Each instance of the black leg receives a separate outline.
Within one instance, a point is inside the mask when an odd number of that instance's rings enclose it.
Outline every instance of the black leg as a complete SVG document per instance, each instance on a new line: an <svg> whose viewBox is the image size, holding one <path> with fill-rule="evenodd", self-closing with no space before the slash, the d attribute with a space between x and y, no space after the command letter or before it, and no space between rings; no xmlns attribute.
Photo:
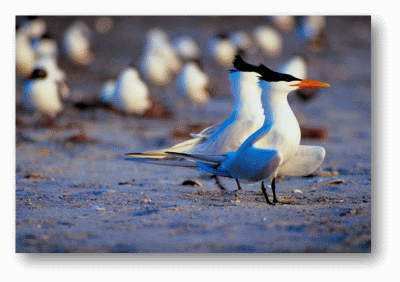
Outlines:
<svg viewBox="0 0 400 282"><path fill-rule="evenodd" d="M266 191L266 189L264 185L264 181L262 181L261 185L261 189L263 194L265 198L267 203L271 205L274 205L274 203L273 203L269 200L268 195Z"/></svg>
<svg viewBox="0 0 400 282"><path fill-rule="evenodd" d="M217 175L212 175L212 178L214 178L217 185L221 190L226 190L226 188L221 184Z"/></svg>
<svg viewBox="0 0 400 282"><path fill-rule="evenodd" d="M273 201L274 203L278 203L278 201L276 197L276 193L275 188L276 188L275 183L275 177L272 181L271 185L273 196Z"/></svg>
<svg viewBox="0 0 400 282"><path fill-rule="evenodd" d="M235 178L238 188L238 190L242 190L241 186L238 179Z"/></svg>
<svg viewBox="0 0 400 282"><path fill-rule="evenodd" d="M236 200L240 199L239 198L239 191L243 190L242 189L238 179L235 178L238 188L236 191L235 196Z"/></svg>

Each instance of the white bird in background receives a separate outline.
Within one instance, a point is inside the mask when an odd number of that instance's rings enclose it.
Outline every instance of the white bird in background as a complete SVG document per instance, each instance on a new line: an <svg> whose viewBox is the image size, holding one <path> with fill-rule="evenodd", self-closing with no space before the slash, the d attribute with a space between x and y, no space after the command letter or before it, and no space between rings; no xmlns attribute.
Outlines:
<svg viewBox="0 0 400 282"><path fill-rule="evenodd" d="M34 40L33 40L32 44L33 48L37 54L38 57L50 56L51 57L57 58L58 54L58 45L56 41L52 36L47 33L46 33L41 36L41 37Z"/></svg>
<svg viewBox="0 0 400 282"><path fill-rule="evenodd" d="M182 64L178 54L174 49L172 45L166 32L160 29L156 28L151 30L146 34L150 47L156 49L159 54L165 59L169 70L172 74L176 74L181 70Z"/></svg>
<svg viewBox="0 0 400 282"><path fill-rule="evenodd" d="M272 27L268 26L258 26L253 32L253 37L254 37L257 44L265 55L273 57L279 56L282 52L283 46L283 41L282 37L278 31Z"/></svg>
<svg viewBox="0 0 400 282"><path fill-rule="evenodd" d="M141 59L139 68L145 79L147 81L157 86L164 86L170 83L173 75L179 72L181 65L180 59L169 42L168 35L163 31L159 29L152 29L146 33L146 43L144 49L144 53Z"/></svg>
<svg viewBox="0 0 400 282"><path fill-rule="evenodd" d="M247 32L240 30L241 31L236 31L232 33L229 34L229 39L231 43L235 46L237 50L243 51L247 53L252 51L253 40Z"/></svg>
<svg viewBox="0 0 400 282"><path fill-rule="evenodd" d="M66 30L63 36L63 40L62 45L63 45L63 49L68 58L75 64L81 66L85 66L90 64L93 59L93 55L90 49L90 39L91 31L85 23L81 21L76 21Z"/></svg>
<svg viewBox="0 0 400 282"><path fill-rule="evenodd" d="M31 74L25 84L24 93L24 97L23 102L25 107L30 110L49 116L51 118L53 118L63 109L62 100L59 92L59 88L55 80L49 77L45 69L36 68Z"/></svg>
<svg viewBox="0 0 400 282"><path fill-rule="evenodd" d="M40 19L36 17L27 17L21 23L16 25L16 70L18 75L23 78L27 77L33 70L35 62L38 57L36 50L31 46L31 41L36 39L45 33L46 29L46 25L43 19Z"/></svg>
<svg viewBox="0 0 400 282"><path fill-rule="evenodd" d="M155 85L162 86L168 84L174 74L178 73L181 68L181 62L177 54L169 41L168 35L162 30L157 28L149 30L146 34L146 43L144 49L144 54L141 63L141 71L147 80Z"/></svg>
<svg viewBox="0 0 400 282"><path fill-rule="evenodd" d="M212 56L219 65L225 68L227 68L231 67L232 62L234 59L237 52L236 46L229 40L227 35L221 33L216 36L216 37L211 39L208 44L209 52L210 52Z"/></svg>
<svg viewBox="0 0 400 282"><path fill-rule="evenodd" d="M315 146L306 146L300 145L301 132L298 122L288 103L287 96L289 92L301 88L310 88L329 87L330 85L317 81L297 78L291 75L275 72L262 65L257 68L260 75L259 85L262 89L262 107L264 111L265 119L262 127L245 140L238 150L223 154L189 153L182 153L170 152L171 155L184 157L196 161L198 166L204 170L217 175L243 180L249 182L261 182L261 189L268 204L273 204L269 199L264 186L264 180L272 181L273 203L278 202L275 192L275 179L278 174L295 176L308 175L320 166L325 156L325 151L323 147ZM284 71L294 66L288 66Z"/></svg>
<svg viewBox="0 0 400 282"><path fill-rule="evenodd" d="M173 47L183 60L193 60L198 59L201 54L201 51L198 45L194 39L189 36L183 36L178 38L173 41Z"/></svg>
<svg viewBox="0 0 400 282"><path fill-rule="evenodd" d="M16 68L17 74L21 77L26 77L33 71L35 62L37 58L37 55L35 51L32 47L30 43L31 38L29 34L25 31L17 30L16 35L16 43L15 41L16 48L15 52L16 56Z"/></svg>
<svg viewBox="0 0 400 282"><path fill-rule="evenodd" d="M47 29L47 25L43 19L37 16L25 16L27 17L22 17L16 25L17 27L17 34L24 34L33 40L39 38L45 34Z"/></svg>
<svg viewBox="0 0 400 282"><path fill-rule="evenodd" d="M146 81L157 86L162 86L166 85L170 82L172 78L167 64L166 59L159 54L156 49L150 48L146 48L145 53L140 62L140 70L144 77Z"/></svg>
<svg viewBox="0 0 400 282"><path fill-rule="evenodd" d="M300 39L308 41L312 41L316 40L321 33L325 28L326 24L326 21L324 16L306 16L301 18L299 22L298 31L297 31L300 38Z"/></svg>
<svg viewBox="0 0 400 282"><path fill-rule="evenodd" d="M112 97L115 91L116 85L116 81L111 79L105 82L102 87L99 96L99 100L102 102L106 103L110 103Z"/></svg>
<svg viewBox="0 0 400 282"><path fill-rule="evenodd" d="M177 89L178 93L182 93L192 104L197 105L201 105L205 104L209 101L210 97L208 92L206 88L207 88L209 81L207 76L201 69L198 63L194 61L188 61L184 66L181 72L178 77L177 82Z"/></svg>
<svg viewBox="0 0 400 282"><path fill-rule="evenodd" d="M108 102L115 107L125 113L128 114L142 115L144 113L152 106L152 102L149 98L149 91L145 83L141 79L138 70L133 67L127 67L119 76L115 85L115 88L113 93L109 99ZM111 89L112 87L111 85L107 86Z"/></svg>
<svg viewBox="0 0 400 282"><path fill-rule="evenodd" d="M275 26L282 31L286 33L292 32L295 29L296 25L296 21L295 16L287 15L282 15L278 16L272 16L272 20Z"/></svg>
<svg viewBox="0 0 400 282"><path fill-rule="evenodd" d="M27 32L31 38L39 38L46 33L47 29L47 26L43 18L41 18L37 16L27 16L25 21L22 22L22 29L26 29Z"/></svg>
<svg viewBox="0 0 400 282"><path fill-rule="evenodd" d="M234 107L231 116L224 121L206 129L198 134L193 134L191 139L176 145L170 148L139 153L134 153L126 154L126 160L163 165L177 166L197 168L195 163L182 158L169 155L165 151L193 153L218 154L237 150L247 137L262 126L264 119L263 110L261 106L261 89L258 85L258 73L254 72L253 66L244 62L240 56L237 56L233 64L235 69L229 73L231 84L231 92L234 98ZM216 178L218 186L222 189L226 189L219 184Z"/></svg>
<svg viewBox="0 0 400 282"><path fill-rule="evenodd" d="M41 69L46 71L46 75L49 80L54 80L58 86L59 88L59 93L64 100L68 99L70 96L70 90L67 84L67 79L66 75L64 71L58 67L57 60L57 58L52 56L46 55L48 56L43 56L39 58L36 62L34 66L34 69Z"/></svg>
<svg viewBox="0 0 400 282"><path fill-rule="evenodd" d="M43 56L39 58L38 59L35 64L35 69L38 68L45 69L47 73L48 77L57 81L58 82L65 82L66 80L66 75L64 71L60 68L59 67L57 63L57 58L52 56Z"/></svg>
<svg viewBox="0 0 400 282"><path fill-rule="evenodd" d="M326 25L326 21L324 16L302 16L298 21L297 34L299 41L303 43L307 43L307 46L310 51L317 53L324 51L328 45L328 42L325 30Z"/></svg>

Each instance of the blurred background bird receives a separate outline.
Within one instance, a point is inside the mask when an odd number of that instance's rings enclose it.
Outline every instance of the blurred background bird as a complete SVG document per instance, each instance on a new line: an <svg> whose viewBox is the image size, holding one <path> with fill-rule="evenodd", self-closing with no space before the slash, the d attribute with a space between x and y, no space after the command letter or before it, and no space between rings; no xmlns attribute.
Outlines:
<svg viewBox="0 0 400 282"><path fill-rule="evenodd" d="M188 61L184 66L182 70L177 79L177 91L180 96L183 97L185 101L190 103L194 111L194 115L196 116L201 113L197 112L208 103L210 99L210 95L208 91L207 87L209 83L209 79L207 75L203 72L198 61ZM180 109L182 112L182 107Z"/></svg>
<svg viewBox="0 0 400 282"><path fill-rule="evenodd" d="M298 21L297 30L297 34L300 41L308 44L310 50L314 52L322 52L327 46L327 38L325 33L326 21L324 16L313 16L303 16L299 17Z"/></svg>
<svg viewBox="0 0 400 282"><path fill-rule="evenodd" d="M16 48L15 52L16 68L17 75L22 78L27 77L33 70L36 59L37 59L37 55L34 49L31 45L32 36L29 29L29 23L26 23L24 27L17 26L16 33L16 39L15 44Z"/></svg>
<svg viewBox="0 0 400 282"><path fill-rule="evenodd" d="M63 39L63 49L68 59L76 65L79 66L86 66L90 64L93 59L93 55L90 49L90 37L92 32L88 26L82 21L76 21L64 32Z"/></svg>
<svg viewBox="0 0 400 282"><path fill-rule="evenodd" d="M148 82L158 86L164 86L170 82L174 74L178 73L181 67L181 62L177 54L170 43L168 36L163 30L157 28L149 30L146 34L146 42L144 48L144 53L141 59L140 66L140 70L144 77Z"/></svg>
<svg viewBox="0 0 400 282"><path fill-rule="evenodd" d="M119 76L114 87L110 82L107 86L110 90L113 88L113 93L107 98L102 98L121 111L126 114L130 114L141 115L145 113L151 106L151 102L149 98L149 92L148 88L145 83L141 79L138 70L130 66L123 71Z"/></svg>
<svg viewBox="0 0 400 282"><path fill-rule="evenodd" d="M285 33L289 33L294 31L296 27L296 20L295 16L289 15L279 15L275 16L272 16L272 21L275 26L280 30Z"/></svg>
<svg viewBox="0 0 400 282"><path fill-rule="evenodd" d="M255 54L255 48L253 43L253 39L251 37L247 32L242 30L237 30L239 31L234 31L229 34L229 39L232 44L236 47L236 54L251 54L251 55Z"/></svg>
<svg viewBox="0 0 400 282"><path fill-rule="evenodd" d="M200 48L197 43L192 37L188 36L177 37L173 42L173 46L176 51L182 59L186 61L189 60L195 60L200 58L201 52Z"/></svg>
<svg viewBox="0 0 400 282"><path fill-rule="evenodd" d="M237 52L235 45L228 39L228 35L224 33L220 33L213 37L209 40L208 47L211 55L214 59L216 63L220 66L224 68L230 68Z"/></svg>
<svg viewBox="0 0 400 282"><path fill-rule="evenodd" d="M40 68L36 68L30 75L27 79L24 89L24 97L23 102L26 109L34 112L37 122L43 117L47 118L46 119L46 125L51 126L53 125L53 120L58 113L63 109L62 98L60 94L59 88L56 81L47 74L46 70Z"/></svg>
<svg viewBox="0 0 400 282"><path fill-rule="evenodd" d="M270 26L259 26L253 30L253 36L255 41L263 53L267 56L274 57L278 56L282 53L283 47L283 40L281 34L274 28Z"/></svg>

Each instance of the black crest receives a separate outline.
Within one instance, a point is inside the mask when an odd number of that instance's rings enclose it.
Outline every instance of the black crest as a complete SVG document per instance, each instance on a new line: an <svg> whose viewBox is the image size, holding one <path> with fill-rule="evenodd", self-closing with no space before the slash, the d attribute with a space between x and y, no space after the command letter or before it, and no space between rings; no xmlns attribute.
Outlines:
<svg viewBox="0 0 400 282"><path fill-rule="evenodd" d="M41 37L41 39L54 39L54 37L49 33L48 32L44 33Z"/></svg>
<svg viewBox="0 0 400 282"><path fill-rule="evenodd" d="M226 33L222 32L221 32L217 34L216 37L221 40L225 40L228 39L228 35Z"/></svg>
<svg viewBox="0 0 400 282"><path fill-rule="evenodd" d="M234 70L231 70L231 72L239 71L244 72L259 72L258 69L259 67L250 64L244 61L240 55L238 54L237 53L233 62Z"/></svg>
<svg viewBox="0 0 400 282"><path fill-rule="evenodd" d="M35 79L39 79L46 78L47 74L45 70L41 69L35 69L31 74L29 77L29 79L33 80Z"/></svg>
<svg viewBox="0 0 400 282"><path fill-rule="evenodd" d="M287 82L294 81L301 81L301 79L299 79L293 76L288 74L280 73L274 71L266 67L265 65L261 64L258 66L252 65L248 63L245 62L240 55L236 55L233 64L235 68L235 69L231 70L231 72L239 71L244 72L256 72L260 75L260 79L266 81L270 82L287 81Z"/></svg>
<svg viewBox="0 0 400 282"><path fill-rule="evenodd" d="M285 82L296 81L301 81L301 79L300 79L288 74L279 73L272 70L268 68L264 65L260 64L258 67L258 73L261 75L260 78L261 79L265 81L272 82L287 81Z"/></svg>
<svg viewBox="0 0 400 282"><path fill-rule="evenodd" d="M27 19L30 21L32 21L38 18L38 16L37 16L29 15L31 16L27 16Z"/></svg>

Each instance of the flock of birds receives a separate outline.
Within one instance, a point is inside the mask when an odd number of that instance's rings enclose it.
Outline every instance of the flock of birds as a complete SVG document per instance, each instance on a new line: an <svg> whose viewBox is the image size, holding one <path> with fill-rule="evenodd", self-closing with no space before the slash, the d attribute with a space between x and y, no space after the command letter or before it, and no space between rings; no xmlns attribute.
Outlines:
<svg viewBox="0 0 400 282"><path fill-rule="evenodd" d="M261 182L261 189L268 204L278 203L275 191L275 179L278 174L295 176L308 175L317 169L324 159L325 151L322 147L300 145L301 134L299 124L288 103L287 98L289 92L301 89L329 87L329 84L307 79L307 63L303 56L297 55L282 66L278 73L261 64L253 65L242 60L245 53L252 53L255 41L259 49L268 56L278 56L282 51L282 39L280 33L272 26L262 26L255 29L252 36L243 31L234 32L227 35L221 34L212 39L208 45L211 55L221 67L232 68L229 73L234 106L231 116L227 119L196 134L192 134L193 138L169 148L152 151L126 154L126 160L163 165L187 167L203 170L213 174L220 188L225 189L218 180L219 176L237 179L238 192L241 188L239 181L254 182ZM171 84L175 78L177 92L182 94L191 104L204 105L211 99L208 89L209 78L203 71L201 63L201 50L195 40L188 36L179 37L171 43L166 33L160 29L150 29L146 35L146 42L140 62L132 64L120 73L117 79L106 81L98 97L99 101L130 115L143 116L155 103L150 100L147 82L159 87ZM16 30L16 67L17 75L25 79L23 104L25 109L33 111L40 116L54 118L61 113L70 96L70 90L67 83L67 76L57 63L59 52L57 42L46 34L46 23L41 17L27 17ZM70 61L76 65L84 67L92 63L94 57L90 47L90 38L91 30L81 21L76 21L63 33L62 50ZM289 16L274 16L273 20L277 28L284 32L289 32L296 29L302 39L313 40L321 36L325 26L325 17L313 16L300 18ZM263 181L270 181L273 194L272 203L269 199Z"/></svg>

